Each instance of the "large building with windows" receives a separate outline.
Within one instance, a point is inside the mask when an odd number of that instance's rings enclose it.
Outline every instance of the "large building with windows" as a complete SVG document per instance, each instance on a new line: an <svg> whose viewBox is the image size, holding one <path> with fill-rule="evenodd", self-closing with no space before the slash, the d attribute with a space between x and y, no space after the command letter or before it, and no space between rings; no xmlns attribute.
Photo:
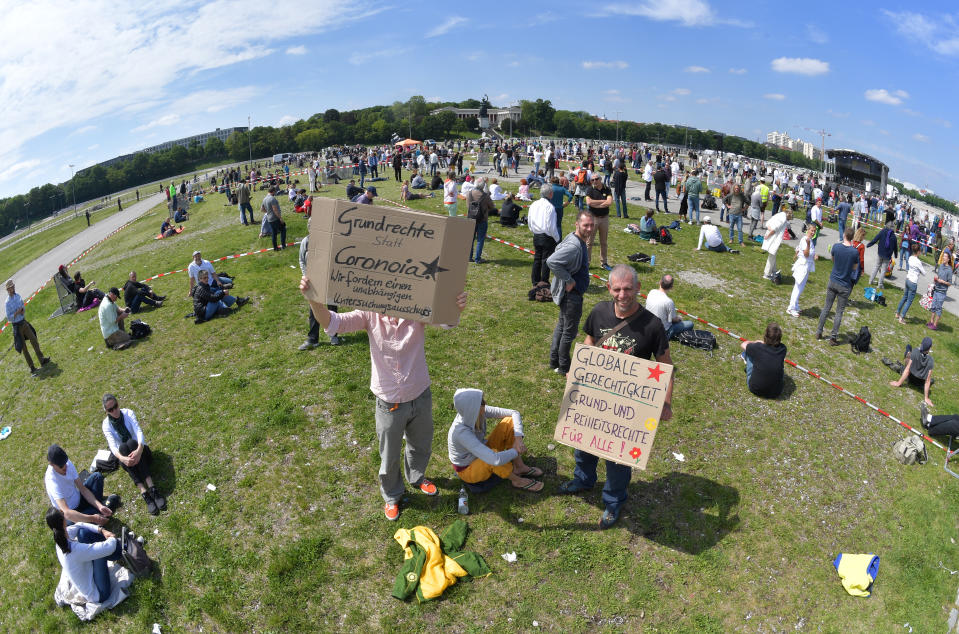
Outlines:
<svg viewBox="0 0 959 634"><path fill-rule="evenodd" d="M507 108L499 108L489 107L487 112L490 119L490 125L495 126L508 118L518 121L521 115L521 108L518 106L511 106ZM479 108L459 108L449 106L433 110L429 114L434 115L444 111L452 111L458 119L467 119L471 117L476 118L479 113Z"/></svg>
<svg viewBox="0 0 959 634"><path fill-rule="evenodd" d="M190 147L196 140L201 147L205 146L209 139L216 138L223 142L234 132L247 132L247 127L232 127L223 129L218 128L214 131L165 142L157 145L145 148L138 152L153 153L168 150L177 145L185 147Z"/></svg>

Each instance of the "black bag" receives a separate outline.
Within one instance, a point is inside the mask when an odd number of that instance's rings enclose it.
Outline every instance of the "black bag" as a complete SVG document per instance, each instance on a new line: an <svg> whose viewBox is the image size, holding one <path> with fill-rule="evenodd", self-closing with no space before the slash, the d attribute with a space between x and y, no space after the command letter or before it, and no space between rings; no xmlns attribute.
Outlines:
<svg viewBox="0 0 959 634"><path fill-rule="evenodd" d="M132 321L130 328L130 336L134 339L141 339L146 337L151 334L152 328L147 324L138 319Z"/></svg>
<svg viewBox="0 0 959 634"><path fill-rule="evenodd" d="M121 539L122 549L122 556L124 564L136 578L142 578L148 576L152 571L153 563L145 551L144 546L134 539L129 537L126 527L123 527Z"/></svg>
<svg viewBox="0 0 959 634"><path fill-rule="evenodd" d="M543 281L541 281L529 291L528 296L529 301L534 301L545 302L552 301L552 297L550 287L548 283Z"/></svg>
<svg viewBox="0 0 959 634"><path fill-rule="evenodd" d="M665 227L661 227L659 234L659 243L666 245L673 244L673 240L670 231Z"/></svg>
<svg viewBox="0 0 959 634"><path fill-rule="evenodd" d="M869 352L871 341L871 333L867 326L862 326L859 333L851 343L852 352L861 353Z"/></svg>
<svg viewBox="0 0 959 634"><path fill-rule="evenodd" d="M481 214L481 206L482 196L474 197L471 191L468 200L468 206L467 217L471 219L477 219Z"/></svg>
<svg viewBox="0 0 959 634"><path fill-rule="evenodd" d="M627 256L627 259L632 262L643 263L649 263L652 257L647 254L640 252L638 252L631 255Z"/></svg>
<svg viewBox="0 0 959 634"><path fill-rule="evenodd" d="M680 344L703 350L710 351L717 347L716 337L711 332L700 330L688 330L679 334L677 338Z"/></svg>

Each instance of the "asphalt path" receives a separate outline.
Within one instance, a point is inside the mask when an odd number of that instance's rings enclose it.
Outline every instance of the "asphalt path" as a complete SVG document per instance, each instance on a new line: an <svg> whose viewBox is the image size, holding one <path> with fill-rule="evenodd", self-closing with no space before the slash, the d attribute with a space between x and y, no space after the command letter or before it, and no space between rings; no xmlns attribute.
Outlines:
<svg viewBox="0 0 959 634"><path fill-rule="evenodd" d="M38 257L15 273L12 277L16 284L17 292L24 298L29 297L51 278L60 264L67 264L108 235L125 224L133 221L146 213L156 205L165 202L166 198L163 193L157 193L141 200L81 231Z"/></svg>

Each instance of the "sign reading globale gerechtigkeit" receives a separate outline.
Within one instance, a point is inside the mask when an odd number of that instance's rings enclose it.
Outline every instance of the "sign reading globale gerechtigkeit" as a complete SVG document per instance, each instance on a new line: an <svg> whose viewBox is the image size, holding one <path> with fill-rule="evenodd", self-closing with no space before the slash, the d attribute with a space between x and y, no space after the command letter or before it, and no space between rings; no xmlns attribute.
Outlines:
<svg viewBox="0 0 959 634"><path fill-rule="evenodd" d="M475 225L474 220L325 198L314 198L311 218L307 273L311 283L307 298L317 302L371 311L433 324L457 324L460 313L455 299L465 288L469 251Z"/></svg>

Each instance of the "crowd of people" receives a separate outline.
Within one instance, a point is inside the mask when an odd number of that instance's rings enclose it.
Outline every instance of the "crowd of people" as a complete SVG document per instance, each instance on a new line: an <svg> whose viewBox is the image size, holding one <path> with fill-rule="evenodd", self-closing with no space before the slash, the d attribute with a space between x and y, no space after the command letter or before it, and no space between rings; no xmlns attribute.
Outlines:
<svg viewBox="0 0 959 634"><path fill-rule="evenodd" d="M685 223L701 225L697 250L738 253L728 245L743 244L743 215L750 217L749 238L758 237L767 255L763 278L778 279L777 254L794 214L806 211L806 227L795 248L794 285L786 313L798 317L800 297L816 264L816 243L823 225L823 198L835 203L842 240L831 247L832 268L816 332L819 340L835 302L830 344L836 345L846 303L864 268L863 250L876 245L879 261L869 279L880 286L901 241L909 245L906 291L895 315L902 322L912 303L923 266L917 255L927 244L921 220L905 202L853 198L820 183L816 177L732 157L722 160L650 147L597 147L568 143L478 147L490 154L497 176L517 175L522 156L533 165L516 196L462 161L467 149L426 148L391 152L389 147L326 152L324 157L298 158L308 170L309 192L290 183L290 163L264 177L254 169L246 181L238 168L219 173L221 190L240 212L242 225L254 224L250 183L265 182L268 191L261 204L262 231L270 233L275 251L286 247L286 225L277 195L284 184L293 210L311 218L313 193L336 175L345 159L358 177L347 184L347 198L359 204L373 204L378 192L365 181L381 179L379 166L392 165L398 182L405 166L412 174L402 187L402 201L415 199L411 189L442 190L444 208L451 217L462 213L476 222L468 260L481 265L490 216L515 224L520 210L516 199L531 201L525 221L535 250L531 273L532 286L548 286L558 312L546 362L555 373L565 376L571 368L571 350L575 341L671 365L670 343L694 326L680 317L670 294L677 281L665 273L642 305L639 301L640 281L633 266L611 262L607 243L611 212L628 219L626 192L629 166L646 183L644 198L667 213L673 188ZM309 333L300 350L317 347L321 327L335 346L348 333L366 330L369 340L374 416L380 462L377 478L387 520L398 520L407 485L428 496L438 495L438 488L427 476L435 428L425 346L426 324L360 309L339 314L337 306L309 301ZM129 474L151 516L166 510L166 500L152 477L153 456L134 411L120 407L117 397L108 393L101 398L105 415L101 427L111 457L83 478L60 445L49 446L44 482L51 507L46 516L63 570L61 584L68 583L90 603L104 603L115 593L115 562L121 554L115 535L103 527L122 505L118 495L104 496L103 473L120 468ZM505 479L517 490L543 491L543 470L524 461L527 450L521 412L488 405L483 388L461 388L452 396L456 414L448 429L448 459L458 478L473 491L485 491ZM121 291L113 286L105 294L62 266L57 273L82 308L99 305L100 330L108 347L122 350L132 342L123 322L146 306L161 308L165 300L131 271ZM778 398L785 388L783 327L770 321L761 339L741 342L748 391L763 398ZM190 298L197 324L230 312L250 299L230 295L234 279L220 272L196 250L188 267ZM895 388L909 382L923 389L922 424L930 429L959 429L954 419L929 415L933 341L927 336L916 349L907 346ZM599 527L608 529L620 519L633 469L607 459ZM38 372L25 344L30 341L41 366L49 363L25 314L25 306L10 279L6 307L17 351L23 353L32 373ZM936 330L955 267L954 242L940 243L929 328ZM576 449L573 476L559 487L559 494L578 494L596 487L599 456ZM583 320L595 236L599 235L599 266L608 272L608 300L595 303ZM183 214L194 187L186 181L169 189L171 215ZM301 293L308 294L308 238L300 242ZM718 203L721 222L728 221L728 241L702 207ZM661 416L664 421L673 417L673 379L669 379ZM882 230L866 245L862 224L881 221ZM571 202L575 209L573 230L563 235L564 210ZM656 227L652 208L639 223L642 232L652 236ZM460 312L468 305L465 291L455 299ZM926 228L941 227L944 219L929 219ZM576 157L565 171L559 162Z"/></svg>

